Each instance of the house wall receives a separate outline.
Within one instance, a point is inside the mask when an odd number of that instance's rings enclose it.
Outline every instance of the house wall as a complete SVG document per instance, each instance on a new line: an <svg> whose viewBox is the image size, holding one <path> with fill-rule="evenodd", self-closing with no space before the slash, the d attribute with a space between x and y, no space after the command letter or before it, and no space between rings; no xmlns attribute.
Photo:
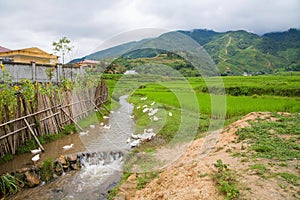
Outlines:
<svg viewBox="0 0 300 200"><path fill-rule="evenodd" d="M26 63L10 62L3 62L5 72L8 72L12 77L12 81L14 82L18 82L23 79L28 79L33 81L42 82L60 82L61 78L65 77L72 80L76 80L79 76L82 76L85 72L84 68L74 67L63 67L60 65L47 65L35 64L37 63L33 62L30 64ZM49 76L48 78L46 71L52 69L53 71L53 76L51 80L49 80ZM3 73L0 69L0 82L4 81L3 80ZM1 63L3 61L0 61L0 65Z"/></svg>

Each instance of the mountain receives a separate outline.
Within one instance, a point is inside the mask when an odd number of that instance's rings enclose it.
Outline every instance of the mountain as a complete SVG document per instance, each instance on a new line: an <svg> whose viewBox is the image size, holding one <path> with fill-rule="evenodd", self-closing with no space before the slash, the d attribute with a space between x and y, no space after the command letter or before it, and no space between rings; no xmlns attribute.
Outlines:
<svg viewBox="0 0 300 200"><path fill-rule="evenodd" d="M294 29L289 29L288 31L267 33L261 36L243 30L222 32L216 32L212 30L202 29L197 29L190 31L179 30L178 32L190 37L204 47L204 48L213 59L221 74L226 75L240 75L246 72L252 74L256 74L275 73L279 71L300 71L300 30ZM124 68L124 70L133 68L139 61L148 62L149 60L142 58L152 58L150 62L155 62L155 56L160 62L162 57L166 58L169 62L163 62L176 69L185 68L181 71L187 71L191 74L195 75L195 73L190 73L192 66L188 63L173 55L163 56L158 56L168 52L150 48L137 51L136 47L151 42L150 38L145 40L131 42L97 52L86 56L86 59L90 59L99 60L109 58L122 57L128 59ZM176 38L174 38L174 42L178 42ZM131 63L136 63L133 65L129 64Z"/></svg>

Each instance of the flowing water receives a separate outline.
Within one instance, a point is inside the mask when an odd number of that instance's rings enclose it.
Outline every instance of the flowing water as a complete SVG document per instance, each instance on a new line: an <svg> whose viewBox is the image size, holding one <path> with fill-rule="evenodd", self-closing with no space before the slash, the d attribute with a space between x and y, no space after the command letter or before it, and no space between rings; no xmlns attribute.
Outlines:
<svg viewBox="0 0 300 200"><path fill-rule="evenodd" d="M94 128L89 128L88 134L79 136L78 134L70 135L52 143L45 145L45 153L42 154L41 160L50 157L57 157L62 154L78 153L83 155L81 161L83 166L81 170L76 172L74 171L66 174L47 184L30 189L26 189L9 198L12 199L39 199L73 199L77 200L88 199L106 199L108 190L115 186L120 179L122 173L121 171L123 163L124 154L131 148L125 141L133 132L134 123L130 117L134 107L126 101L127 96L120 96L120 108L109 115L109 119L105 121L105 125L110 125L110 130L98 125ZM20 157L16 157L13 161L7 164L6 169L13 169L23 167L30 162L31 154L25 154ZM66 151L62 149L63 145L74 143L73 148Z"/></svg>

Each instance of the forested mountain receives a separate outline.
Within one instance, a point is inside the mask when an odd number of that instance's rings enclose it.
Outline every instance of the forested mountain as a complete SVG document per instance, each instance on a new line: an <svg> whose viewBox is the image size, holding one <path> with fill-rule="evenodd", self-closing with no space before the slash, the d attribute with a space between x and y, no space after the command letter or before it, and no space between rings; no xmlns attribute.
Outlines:
<svg viewBox="0 0 300 200"><path fill-rule="evenodd" d="M279 32L267 33L261 36L242 30L237 31L219 32L203 29L197 29L190 31L177 31L192 38L204 47L204 48L212 58L219 69L220 73L224 75L240 75L244 73L255 74L275 73L281 71L300 71L300 30L294 29L290 29L284 32ZM151 58L150 61L156 63L156 57L161 61L163 57L168 60L167 64L172 67L182 71L186 75L197 75L196 71L191 73L194 69L189 63L185 62L180 58L173 55L161 56L161 54L167 55L165 51L149 49L130 52L130 49L149 41L147 39L136 42L131 42L91 54L86 56L86 59L91 59L98 60L110 58L122 57L121 61L127 65L122 67L122 71L117 70L120 73L127 69L131 69L137 66L137 63L143 63L150 60L142 58ZM133 65L129 64L131 63L136 63ZM126 63L124 59L127 59Z"/></svg>

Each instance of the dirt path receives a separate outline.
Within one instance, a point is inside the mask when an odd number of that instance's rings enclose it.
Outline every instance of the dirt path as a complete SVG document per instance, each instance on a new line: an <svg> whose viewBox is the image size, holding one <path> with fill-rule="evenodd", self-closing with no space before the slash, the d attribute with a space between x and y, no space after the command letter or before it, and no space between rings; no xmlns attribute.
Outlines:
<svg viewBox="0 0 300 200"><path fill-rule="evenodd" d="M146 187L141 190L132 189L136 186L135 174L131 176L127 182L121 186L120 196L115 199L134 199L138 200L145 199L154 200L158 199L187 200L201 199L206 200L212 200L225 199L224 195L218 191L215 184L210 175L215 170L214 165L219 158L225 163L229 165L230 169L235 170L237 175L238 187L240 191L240 195L239 199L270 199L274 200L289 199L298 199L300 196L300 190L293 186L284 188L280 187L280 180L273 178L265 178L261 176L254 171L249 169L250 166L257 163L265 163L268 165L269 160L257 159L245 161L243 157L232 156L236 153L242 153L247 151L248 144L236 141L236 131L249 125L249 121L255 120L258 118L265 120L273 121L277 119L272 117L271 113L265 112L261 113L251 113L227 127L223 131L216 145L208 156L201 158L201 149L203 142L203 138L193 141L185 154L180 157L175 163L167 168L156 178L149 183ZM292 171L299 174L299 172L295 171L295 166L300 164L297 160L288 161L287 166L294 166L292 167L286 167L284 170ZM280 169L277 164L269 168L269 170L275 171Z"/></svg>
<svg viewBox="0 0 300 200"><path fill-rule="evenodd" d="M228 49L228 47L231 43L232 37L230 36L228 41L225 46L225 53L227 56L228 53L227 47Z"/></svg>

